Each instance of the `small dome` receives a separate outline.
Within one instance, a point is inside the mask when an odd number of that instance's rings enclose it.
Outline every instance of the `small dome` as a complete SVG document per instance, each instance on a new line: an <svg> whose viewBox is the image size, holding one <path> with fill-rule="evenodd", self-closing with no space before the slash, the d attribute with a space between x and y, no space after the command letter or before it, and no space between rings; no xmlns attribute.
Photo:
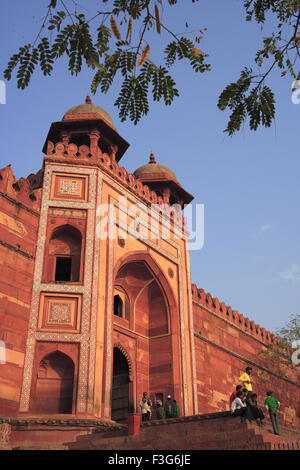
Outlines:
<svg viewBox="0 0 300 470"><path fill-rule="evenodd" d="M150 160L148 164L142 166L135 170L134 175L137 179L141 176L145 176L148 174L155 174L162 173L167 174L173 179L177 181L176 175L175 174L172 170L165 166L161 164L156 163L153 153L151 153L150 158Z"/></svg>
<svg viewBox="0 0 300 470"><path fill-rule="evenodd" d="M92 103L90 96L86 96L86 102L83 104L78 105L71 108L66 112L63 118L63 120L65 120L67 115L78 114L96 114L107 121L109 124L113 126L113 122L112 119L108 113L102 108Z"/></svg>

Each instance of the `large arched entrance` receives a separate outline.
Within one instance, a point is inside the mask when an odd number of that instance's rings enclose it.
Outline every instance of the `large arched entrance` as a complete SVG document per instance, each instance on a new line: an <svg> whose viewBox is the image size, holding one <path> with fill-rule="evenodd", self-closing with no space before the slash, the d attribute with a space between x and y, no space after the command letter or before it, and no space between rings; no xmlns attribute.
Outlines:
<svg viewBox="0 0 300 470"><path fill-rule="evenodd" d="M68 413L72 413L73 392L74 380L74 363L68 356L58 351L56 351L44 357L41 361L38 370L35 390L34 409L33 411L37 413L53 414Z"/></svg>
<svg viewBox="0 0 300 470"><path fill-rule="evenodd" d="M127 360L120 350L115 346L113 356L113 369L112 392L111 415L111 419L118 422L122 423L126 423L127 415L129 408L129 368Z"/></svg>
<svg viewBox="0 0 300 470"><path fill-rule="evenodd" d="M146 261L142 260L131 260L121 265L115 276L115 286L120 286L128 296L131 307L128 318L128 329L138 336L136 355L136 368L137 380L135 384L135 408L139 411L139 403L143 392L147 391L154 400L157 396L164 401L169 393L174 397L174 378L172 356L173 346L171 333L170 310L170 303L165 290L159 278ZM175 398L179 401L181 396L177 393ZM179 364L175 367L179 370ZM160 278L163 278L159 271Z"/></svg>

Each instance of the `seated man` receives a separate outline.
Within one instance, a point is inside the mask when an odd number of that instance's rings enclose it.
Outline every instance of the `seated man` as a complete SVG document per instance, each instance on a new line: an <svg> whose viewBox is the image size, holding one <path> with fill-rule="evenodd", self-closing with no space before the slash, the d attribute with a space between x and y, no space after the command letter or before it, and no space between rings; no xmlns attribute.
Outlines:
<svg viewBox="0 0 300 470"><path fill-rule="evenodd" d="M233 401L236 397L237 396L237 392L242 390L242 385L237 385L235 390L232 393L230 397L230 408L231 406L231 405Z"/></svg>
<svg viewBox="0 0 300 470"><path fill-rule="evenodd" d="M240 390L239 392L238 390L236 398L233 401L231 405L231 412L232 416L240 416L242 421L243 423L246 419L249 423L250 421L250 409L242 398L243 398L243 394Z"/></svg>
<svg viewBox="0 0 300 470"><path fill-rule="evenodd" d="M264 425L263 421L265 417L261 409L258 408L257 399L257 395L256 393L252 393L252 395L248 400L248 406L250 407L252 416L260 426Z"/></svg>

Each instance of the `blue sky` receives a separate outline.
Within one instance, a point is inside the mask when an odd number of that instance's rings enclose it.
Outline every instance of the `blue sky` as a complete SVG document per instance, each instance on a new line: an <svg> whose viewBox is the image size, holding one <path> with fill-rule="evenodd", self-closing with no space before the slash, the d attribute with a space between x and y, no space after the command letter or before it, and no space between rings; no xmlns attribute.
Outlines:
<svg viewBox="0 0 300 470"><path fill-rule="evenodd" d="M118 131L131 145L121 161L130 173L148 161L150 152L154 153L157 161L170 167L186 190L195 195L195 203L205 204L205 243L202 250L191 252L192 281L232 307L271 331L284 325L290 314L299 313L300 289L300 245L299 195L300 152L297 139L299 134L300 106L291 103L292 80L288 77L282 78L276 69L270 82L276 94L277 118L271 128L251 132L247 126L236 136L229 138L222 132L226 125L227 114L217 109L218 96L227 84L236 80L242 67L253 64L253 58L261 40L268 33L253 23L246 23L241 0L208 0L194 4L189 0L183 0L175 7L166 9L163 18L175 32L185 31L185 20L189 22L189 30L208 28L200 47L208 53L213 71L197 75L184 64L174 67L173 73L181 95L172 106L167 108L161 103L155 103L147 116L136 127L130 122L121 123L113 104L117 95L118 83L107 96L99 92L91 99L109 112ZM10 163L17 177L26 176L41 169L43 155L41 150L51 123L60 120L67 109L84 101L93 73L85 69L78 77L71 77L66 71L65 63L62 59L50 78L45 78L39 71L33 78L29 87L23 91L17 89L15 78L6 84L7 98L6 105L0 105L1 135L0 168ZM13 0L2 5L0 23L1 54L0 63L1 79L9 57L22 45L33 40L39 30L48 2ZM150 58L156 59L166 36L152 38ZM99 0L84 1L87 16L91 17L99 6Z"/></svg>

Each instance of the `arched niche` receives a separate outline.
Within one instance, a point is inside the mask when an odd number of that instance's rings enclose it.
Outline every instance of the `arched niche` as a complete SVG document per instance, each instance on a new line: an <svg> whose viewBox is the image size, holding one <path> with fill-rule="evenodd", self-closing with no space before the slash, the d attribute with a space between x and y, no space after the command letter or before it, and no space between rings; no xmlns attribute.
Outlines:
<svg viewBox="0 0 300 470"><path fill-rule="evenodd" d="M55 351L46 355L40 362L37 371L33 404L33 412L43 414L49 414L72 413L74 386L74 363L70 357L59 351Z"/></svg>
<svg viewBox="0 0 300 470"><path fill-rule="evenodd" d="M138 318L146 313L147 313L148 333L149 338L158 336L168 334L169 330L169 322L168 307L165 296L161 287L155 279L153 279L142 289L137 298L135 304L135 317Z"/></svg>
<svg viewBox="0 0 300 470"><path fill-rule="evenodd" d="M167 298L162 287L154 274L145 262L139 261L127 263L120 268L116 276L116 282L120 283L128 294L132 308L129 315L133 317L132 322L132 328L137 332L150 338L155 336L168 334L169 330L169 310Z"/></svg>

